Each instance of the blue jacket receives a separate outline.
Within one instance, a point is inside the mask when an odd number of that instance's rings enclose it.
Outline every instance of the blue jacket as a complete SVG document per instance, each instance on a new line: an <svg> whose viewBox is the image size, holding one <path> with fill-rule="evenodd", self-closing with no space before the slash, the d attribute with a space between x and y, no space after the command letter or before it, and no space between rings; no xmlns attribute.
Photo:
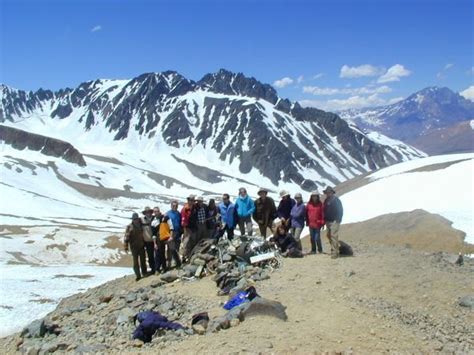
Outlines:
<svg viewBox="0 0 474 355"><path fill-rule="evenodd" d="M235 227L236 223L235 219L234 218L235 205L232 203L228 203L230 204L226 205L222 202L218 205L219 209L219 214L220 212L221 216L222 223L227 225L228 227L233 228Z"/></svg>
<svg viewBox="0 0 474 355"><path fill-rule="evenodd" d="M297 203L292 207L291 212L291 227L296 228L303 228L304 226L305 221L306 211L304 203L300 203L299 206Z"/></svg>
<svg viewBox="0 0 474 355"><path fill-rule="evenodd" d="M239 217L246 217L250 216L254 213L255 209L255 205L253 200L247 195L244 199L240 196L236 199L235 206L236 210L237 208L237 213Z"/></svg>
<svg viewBox="0 0 474 355"><path fill-rule="evenodd" d="M174 231L177 232L181 232L181 213L178 211L170 210L166 213L172 222Z"/></svg>

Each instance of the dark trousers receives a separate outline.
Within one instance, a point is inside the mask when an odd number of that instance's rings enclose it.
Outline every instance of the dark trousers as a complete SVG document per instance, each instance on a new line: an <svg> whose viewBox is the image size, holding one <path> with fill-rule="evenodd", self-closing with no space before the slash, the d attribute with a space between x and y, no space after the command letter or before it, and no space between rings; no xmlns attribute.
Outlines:
<svg viewBox="0 0 474 355"><path fill-rule="evenodd" d="M271 224L260 224L260 223L258 224L260 233L261 236L266 238L267 236L267 228L269 228L272 234L273 232L273 230Z"/></svg>
<svg viewBox="0 0 474 355"><path fill-rule="evenodd" d="M155 259L154 254L154 242L152 241L150 242L145 242L145 247L148 259L148 263L152 273L154 273L156 269Z"/></svg>
<svg viewBox="0 0 474 355"><path fill-rule="evenodd" d="M133 262L133 269L135 274L137 278L140 278L146 274L147 270L146 266L145 249L143 248L139 248L137 249L133 249L131 250ZM140 272L141 269L141 274Z"/></svg>
<svg viewBox="0 0 474 355"><path fill-rule="evenodd" d="M158 248L156 250L156 268L155 266L156 271L165 272L167 271L166 256L166 241L156 240Z"/></svg>
<svg viewBox="0 0 474 355"><path fill-rule="evenodd" d="M217 232L216 237L217 241L218 240L226 233L227 233L227 238L230 240L232 240L234 236L234 228L228 227L230 226L224 226L226 227L221 229Z"/></svg>

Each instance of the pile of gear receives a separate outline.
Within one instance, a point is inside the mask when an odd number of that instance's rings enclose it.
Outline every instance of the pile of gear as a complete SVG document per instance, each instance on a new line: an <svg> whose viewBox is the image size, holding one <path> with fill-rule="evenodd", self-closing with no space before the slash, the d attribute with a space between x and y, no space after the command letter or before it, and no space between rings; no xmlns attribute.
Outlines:
<svg viewBox="0 0 474 355"><path fill-rule="evenodd" d="M277 249L263 238L257 237L246 238L240 237L232 240L224 239L217 241L214 239L205 239L200 241L192 251L188 264L179 272L173 271L161 275L161 279L165 282L171 282L179 278L183 280L191 280L202 277L204 275L214 275L214 280L219 290L220 295L234 294L243 290L250 286L256 281L264 280L269 278L272 271L282 266L282 258Z"/></svg>

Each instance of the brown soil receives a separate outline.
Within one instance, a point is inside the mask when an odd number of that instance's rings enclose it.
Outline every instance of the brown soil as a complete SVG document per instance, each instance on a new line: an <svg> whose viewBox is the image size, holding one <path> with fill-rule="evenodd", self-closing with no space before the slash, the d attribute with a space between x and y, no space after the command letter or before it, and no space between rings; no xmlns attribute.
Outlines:
<svg viewBox="0 0 474 355"><path fill-rule="evenodd" d="M349 238L356 243L366 243L404 246L422 251L439 252L444 252L469 254L474 253L474 245L464 243L464 233L451 227L451 222L441 216L429 213L423 210L416 210L409 212L404 212L384 215L359 223L347 224L341 225L341 234L343 239Z"/></svg>

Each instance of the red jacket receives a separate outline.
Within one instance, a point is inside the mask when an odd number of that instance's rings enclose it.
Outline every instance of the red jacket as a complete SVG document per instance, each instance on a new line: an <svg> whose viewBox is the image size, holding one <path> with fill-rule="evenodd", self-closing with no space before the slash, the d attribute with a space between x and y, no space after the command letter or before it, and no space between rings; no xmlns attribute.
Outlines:
<svg viewBox="0 0 474 355"><path fill-rule="evenodd" d="M323 204L320 202L316 204L312 203L313 202L308 202L306 206L306 219L307 223L310 228L320 228L325 225L324 218L324 211Z"/></svg>
<svg viewBox="0 0 474 355"><path fill-rule="evenodd" d="M186 203L182 209L181 212L181 224L184 228L188 227L191 213L191 209L188 203Z"/></svg>

